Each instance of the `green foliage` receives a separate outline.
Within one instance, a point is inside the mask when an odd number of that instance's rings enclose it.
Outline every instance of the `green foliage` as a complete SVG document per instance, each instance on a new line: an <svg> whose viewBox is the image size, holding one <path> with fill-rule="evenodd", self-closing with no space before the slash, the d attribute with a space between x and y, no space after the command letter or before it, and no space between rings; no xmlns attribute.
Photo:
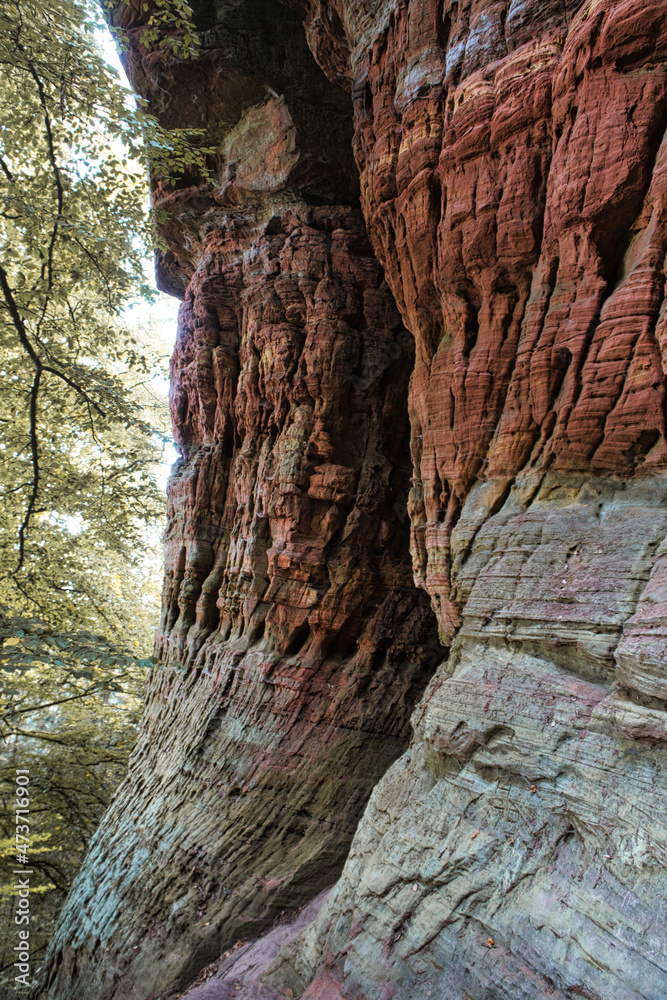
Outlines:
<svg viewBox="0 0 667 1000"><path fill-rule="evenodd" d="M3 0L0 10L0 502L0 794L6 802L15 766L31 768L31 863L40 870L44 900L39 925L42 945L79 863L83 850L125 767L134 732L153 625L160 572L153 554L165 503L155 477L167 429L164 407L149 389L164 361L128 319L130 305L153 299L144 264L156 243L147 187L147 165L156 178L203 167L202 154L182 131L164 132L141 100L132 97L99 52L97 34L103 25L101 8L92 0ZM152 0L142 44L165 44L187 58L196 51L197 41L185 0ZM7 847L13 813L0 835Z"/></svg>
<svg viewBox="0 0 667 1000"><path fill-rule="evenodd" d="M146 48L159 44L168 46L173 52L186 59L197 54L199 46L199 39L193 26L192 9L186 0L150 0L146 25L141 37L141 43ZM112 12L116 5L113 0L106 0L105 7ZM121 35L117 37L120 49L125 46ZM126 5L130 6L131 0L122 0Z"/></svg>
<svg viewBox="0 0 667 1000"><path fill-rule="evenodd" d="M201 153L187 143L182 133L166 133L132 99L98 51L94 30L99 13L93 4L63 0L17 0L0 8L0 126L0 389L4 403L0 421L0 604L71 628L88 627L116 634L120 625L115 592L100 575L100 566L135 565L144 544L145 526L161 515L164 501L155 484L154 463L161 436L132 388L154 375L156 363L121 318L128 305L153 294L145 278L144 261L156 242L147 205L146 159L155 174L201 161Z"/></svg>
<svg viewBox="0 0 667 1000"><path fill-rule="evenodd" d="M136 730L145 670L152 660L135 658L104 637L81 631L73 636L53 629L38 621L24 621L21 629L14 620L0 618L0 733L6 751L0 757L0 912L5 928L12 926L14 871L18 866L13 807L16 767L29 771L29 850L33 956L37 961L45 948L55 920L100 817L124 773ZM0 950L0 968L11 967L12 935L7 934Z"/></svg>

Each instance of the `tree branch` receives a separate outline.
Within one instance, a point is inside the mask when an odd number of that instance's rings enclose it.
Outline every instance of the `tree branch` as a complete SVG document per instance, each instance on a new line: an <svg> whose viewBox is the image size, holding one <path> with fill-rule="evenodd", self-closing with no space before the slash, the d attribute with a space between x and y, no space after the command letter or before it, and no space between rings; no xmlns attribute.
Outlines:
<svg viewBox="0 0 667 1000"><path fill-rule="evenodd" d="M13 175L6 163L4 159L0 156L0 165L5 175L10 182L13 182Z"/></svg>
<svg viewBox="0 0 667 1000"><path fill-rule="evenodd" d="M13 324L18 334L21 345L28 354L37 369L42 369L42 364L40 359L29 340L26 328L22 318L11 287L9 284L7 274L0 263L0 286L12 319Z"/></svg>
<svg viewBox="0 0 667 1000"><path fill-rule="evenodd" d="M97 690L96 686L92 686L77 694L50 702L31 706L21 709L14 710L7 714L2 716L3 721L10 726L9 720L23 714L28 714L51 707L69 702L86 698Z"/></svg>
<svg viewBox="0 0 667 1000"><path fill-rule="evenodd" d="M39 446L37 432L37 405L42 374L47 372L61 379L85 400L89 411L92 406L102 417L106 414L81 386L68 376L49 365L44 365L31 343L6 272L0 263L0 287L22 346L30 358L35 368L35 374L30 393L29 418L29 430L33 475L32 488L25 515L19 529L19 558L12 575L18 574L25 562L25 538L38 496L40 479L39 456Z"/></svg>
<svg viewBox="0 0 667 1000"><path fill-rule="evenodd" d="M30 395L29 420L30 443L33 474L32 487L27 508L19 530L19 558L14 573L18 573L24 565L25 557L25 537L37 498L40 480L39 455L39 450L37 432L37 404L42 371L41 367L36 370Z"/></svg>
<svg viewBox="0 0 667 1000"><path fill-rule="evenodd" d="M95 401L91 399L83 388L73 380L62 372L50 366L44 365L42 367L43 371L50 373L61 379L73 389L84 399L88 406L93 406L100 416L105 417L106 413Z"/></svg>
<svg viewBox="0 0 667 1000"><path fill-rule="evenodd" d="M27 55L22 45L18 43L19 50L25 55L28 68L37 88L41 105L43 110L47 140L48 154L53 173L57 197L58 212L55 220L47 253L47 262L48 284L50 290L53 286L53 253L58 233L60 219L63 213L64 201L64 190L60 171L55 152L55 146L50 117L43 84L32 61Z"/></svg>

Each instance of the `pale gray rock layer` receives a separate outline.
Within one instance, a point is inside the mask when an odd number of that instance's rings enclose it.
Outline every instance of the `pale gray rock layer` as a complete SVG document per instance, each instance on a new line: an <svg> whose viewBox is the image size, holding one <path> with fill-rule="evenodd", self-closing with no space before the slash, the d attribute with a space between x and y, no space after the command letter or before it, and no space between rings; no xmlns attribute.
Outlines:
<svg viewBox="0 0 667 1000"><path fill-rule="evenodd" d="M377 786L356 835L342 877L311 927L283 956L272 977L295 986L296 994L317 997L504 1000L584 997L596 1000L662 1000L667 994L667 817L665 810L667 719L663 708L643 703L613 682L624 626L655 583L653 568L667 548L667 485L662 478L626 484L615 481L551 476L515 484L501 512L483 521L456 579L468 595L461 631L413 717L414 743ZM481 513L486 484L472 491L468 506L469 532Z"/></svg>

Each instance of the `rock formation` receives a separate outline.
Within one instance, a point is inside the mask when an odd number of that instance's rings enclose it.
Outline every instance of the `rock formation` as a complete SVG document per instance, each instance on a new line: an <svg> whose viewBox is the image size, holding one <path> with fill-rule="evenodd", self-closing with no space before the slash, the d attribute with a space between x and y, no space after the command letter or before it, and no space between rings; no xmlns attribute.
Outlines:
<svg viewBox="0 0 667 1000"><path fill-rule="evenodd" d="M206 957L193 892L174 880L172 855L210 811L217 859L230 852L236 879L228 902L213 905L219 947L316 894L339 864L368 788L401 746L406 720L394 707L415 697L429 669L429 618L406 576L397 496L408 475L401 452L407 347L353 207L342 136L349 106L365 227L416 350L408 403L411 433L410 544L415 583L428 595L448 649L412 718L412 744L376 785L340 877L312 924L283 949L259 987L243 986L235 996L294 995L309 1000L572 1000L663 1000L667 993L667 308L664 295L667 232L667 0L289 0L332 90L307 86L308 99L341 121L338 144L310 135L318 117L292 110L289 80L266 92L261 59L229 72L225 45L209 49L204 69L188 76L193 110L227 123L246 73L260 95L221 139L218 182L160 194L170 211L165 282L189 281L175 363L174 415L188 458L173 483L164 651L187 669L156 668L130 779L103 827L61 923L48 966L53 998L90 995L74 985L106 945L135 981L99 996L148 998L177 980L153 969L157 954L175 954L179 976ZM133 960L129 918L108 893L125 857L153 873L147 907L137 877L127 898L134 928L145 912L170 921ZM166 120L179 94L187 106L184 66L160 71L144 56L133 72L163 94ZM215 5L239 51L251 52L239 22L256 4L229 0ZM276 855L277 813L298 816L306 799L308 819L279 842L296 847L288 863ZM334 782L356 762L354 805ZM275 36L283 8L266 0L261 7ZM222 790L244 792L249 806L220 806ZM209 864L201 898L225 885ZM345 504L346 527L330 529L328 512ZM347 524L362 542L360 567L351 554ZM325 149L335 150L336 170L320 167ZM131 817L143 824L123 854ZM272 474L283 491L263 500ZM398 343L403 355L390 365L387 345ZM314 176L332 186L314 199ZM251 837L244 816L266 825ZM171 744L190 748L177 765ZM297 76L302 64L290 48L289 65Z"/></svg>
<svg viewBox="0 0 667 1000"><path fill-rule="evenodd" d="M427 595L414 586L410 567L406 505L411 473L406 395L414 351L365 234L351 149L351 115L346 94L328 82L311 57L297 16L277 4L279 18L266 19L262 2L223 5L217 22L204 31L201 59L185 68L161 50L140 64L136 59L140 20L130 9L120 10L132 45L127 57L133 79L169 123L217 130L218 154L211 158L209 181L188 177L155 185L156 206L169 215L163 231L172 248L159 262L159 282L184 296L172 373L171 404L176 438L183 456L170 481L163 616L156 643L160 662L149 678L144 716L128 777L103 822L63 913L41 995L78 998L154 998L190 979L229 942L258 933L286 908L296 908L337 879L371 788L408 744L410 713L442 654Z"/></svg>

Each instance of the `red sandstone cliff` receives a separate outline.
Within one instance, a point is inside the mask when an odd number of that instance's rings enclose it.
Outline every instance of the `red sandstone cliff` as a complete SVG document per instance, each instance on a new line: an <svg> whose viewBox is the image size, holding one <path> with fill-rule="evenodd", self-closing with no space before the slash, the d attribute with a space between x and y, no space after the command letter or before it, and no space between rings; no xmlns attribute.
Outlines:
<svg viewBox="0 0 667 1000"><path fill-rule="evenodd" d="M102 825L61 919L43 988L47 996L155 998L188 981L229 942L258 933L286 908L296 908L338 877L371 788L408 744L410 713L442 654L428 597L412 584L406 506L411 471L406 396L414 351L365 234L351 149L351 116L346 95L330 84L311 58L298 18L280 6L277 18L263 19L261 2L223 8L204 33L201 59L186 67L159 51L138 62L135 40L142 30L131 9L121 11L132 46L127 57L131 75L167 122L204 125L219 143L209 183L190 176L155 188L155 201L169 215L163 231L173 250L159 262L159 281L184 295L172 368L171 402L175 433L182 455L169 484L165 587L157 651L161 661L149 678L141 733L127 779Z"/></svg>
<svg viewBox="0 0 667 1000"><path fill-rule="evenodd" d="M54 997L81 996L92 982L103 997L155 997L249 926L316 893L343 858L366 792L401 746L407 716L394 706L415 697L428 669L429 617L407 578L398 497L409 475L401 449L404 404L412 425L411 550L415 581L428 594L449 651L414 714L412 745L379 782L359 826L342 876L312 923L268 965L230 968L209 986L219 997L301 995L309 999L568 1000L663 1000L667 993L667 774L667 487L665 437L667 190L667 3L630 0L290 0L332 90L307 89L311 110L299 117L289 79L266 85L256 25L285 25L277 2L217 4L218 34L188 92L203 121L237 122L221 139L217 184L183 186L167 203L172 254L164 281L190 281L175 361L174 415L188 458L173 483L164 651L187 664L184 677L161 666L152 678L140 746L114 815L107 817L57 935L48 969ZM204 940L194 892L174 875L173 853L190 842L205 854L212 839L217 863L231 853L236 881ZM160 944L135 944L141 887L110 897L110 861L138 816L130 862L151 870L149 920ZM368 234L416 350L407 404L408 349L376 263L365 246L345 154L345 108L353 109L353 144ZM187 69L143 61L134 68L164 100L164 115L182 98ZM193 835L193 801L210 765L211 791L199 792L211 823ZM359 790L352 808L336 781L353 763ZM238 113L240 79L258 88L253 106ZM97 940L114 959L91 972ZM236 792L249 805L221 806L220 790ZM221 885L208 857L203 869L217 893ZM288 65L313 72L290 48ZM229 49L251 54L230 69ZM325 149L335 154L336 169L321 165ZM346 510L330 534L330 509ZM276 844L296 852L285 865ZM265 673L286 679L266 688Z"/></svg>

